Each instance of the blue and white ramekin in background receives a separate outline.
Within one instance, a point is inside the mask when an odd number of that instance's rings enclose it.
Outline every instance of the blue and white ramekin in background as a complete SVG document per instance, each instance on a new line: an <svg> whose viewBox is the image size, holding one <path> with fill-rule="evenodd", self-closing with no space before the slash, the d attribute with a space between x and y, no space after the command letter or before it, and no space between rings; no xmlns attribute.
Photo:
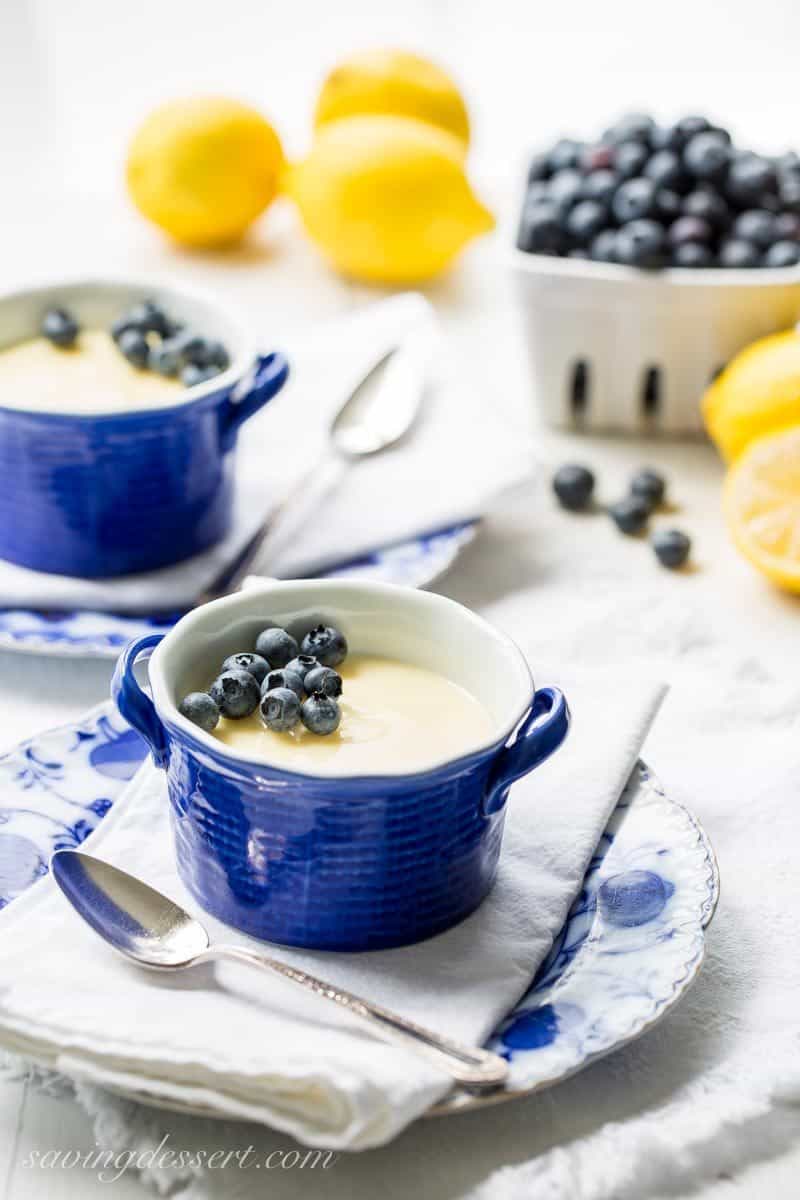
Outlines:
<svg viewBox="0 0 800 1200"><path fill-rule="evenodd" d="M186 615L166 636L150 635L130 644L118 662L111 690L122 714L148 740L155 763L166 771L178 869L183 881L200 906L227 924L268 941L328 950L370 950L412 943L447 929L475 910L491 888L498 864L509 788L557 749L568 732L569 714L564 696L554 688L535 689L527 663L514 643L470 611L443 596L385 584L314 580L275 582L207 604ZM321 619L344 630L352 652L389 657L438 671L471 692L490 712L494 730L486 742L464 745L463 754L416 773L404 773L401 764L387 764L387 774L368 776L294 773L236 753L180 716L177 705L187 692L204 687L226 655L252 646L258 631L271 622L302 632ZM152 699L137 683L133 664L152 651L149 668Z"/></svg>
<svg viewBox="0 0 800 1200"><path fill-rule="evenodd" d="M63 412L37 412L11 407L14 398L0 394L0 558L41 571L87 577L105 577L155 569L198 554L223 538L231 526L233 495L233 452L240 426L272 398L287 379L288 364L281 353L259 355L246 333L224 306L179 290L127 281L86 281L20 290L0 298L0 349L37 335L44 311L53 306L67 307L83 327L106 328L131 305L147 297L156 300L176 320L224 343L231 356L231 367L211 380L190 389L162 408L86 414L71 412L67 396Z"/></svg>

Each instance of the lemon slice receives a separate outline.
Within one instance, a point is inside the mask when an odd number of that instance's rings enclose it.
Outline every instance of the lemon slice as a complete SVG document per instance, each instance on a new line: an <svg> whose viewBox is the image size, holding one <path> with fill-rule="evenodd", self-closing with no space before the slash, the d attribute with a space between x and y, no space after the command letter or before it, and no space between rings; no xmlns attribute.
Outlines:
<svg viewBox="0 0 800 1200"><path fill-rule="evenodd" d="M735 543L746 558L774 583L787 590L800 593L800 426L757 439L746 449L728 472L723 495L725 517Z"/></svg>

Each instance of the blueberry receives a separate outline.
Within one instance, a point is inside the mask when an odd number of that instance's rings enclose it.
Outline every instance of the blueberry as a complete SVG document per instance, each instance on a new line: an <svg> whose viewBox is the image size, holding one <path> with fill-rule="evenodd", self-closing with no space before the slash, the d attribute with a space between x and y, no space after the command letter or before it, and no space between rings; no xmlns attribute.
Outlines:
<svg viewBox="0 0 800 1200"><path fill-rule="evenodd" d="M620 145L615 149L614 160L614 169L624 180L639 176L649 156L645 146L634 140Z"/></svg>
<svg viewBox="0 0 800 1200"><path fill-rule="evenodd" d="M698 134L705 132L711 129L711 125L707 118L701 116L689 115L678 121L676 125L676 130L678 134L683 140L685 145L692 138Z"/></svg>
<svg viewBox="0 0 800 1200"><path fill-rule="evenodd" d="M776 239L780 241L789 240L800 240L800 215L792 212L784 212L775 217L775 233Z"/></svg>
<svg viewBox="0 0 800 1200"><path fill-rule="evenodd" d="M618 262L643 269L656 269L664 265L666 254L666 246L664 232L659 224L650 220L635 220L623 226L618 232L616 246Z"/></svg>
<svg viewBox="0 0 800 1200"><path fill-rule="evenodd" d="M668 236L671 246L675 247L687 242L709 243L713 237L713 229L707 221L700 217L682 216L669 227Z"/></svg>
<svg viewBox="0 0 800 1200"><path fill-rule="evenodd" d="M337 698L342 694L343 686L341 676L330 667L322 666L311 669L307 675L305 681L305 689L310 694L321 693L330 697Z"/></svg>
<svg viewBox="0 0 800 1200"><path fill-rule="evenodd" d="M288 732L298 723L301 708L300 699L293 689L283 687L277 687L263 694L260 704L260 712L262 720L266 727L275 732Z"/></svg>
<svg viewBox="0 0 800 1200"><path fill-rule="evenodd" d="M666 126L658 126L651 132L650 143L653 149L657 151L664 150L681 151L685 144L686 138L680 128L675 124Z"/></svg>
<svg viewBox="0 0 800 1200"><path fill-rule="evenodd" d="M345 636L334 627L318 624L306 634L302 641L301 650L304 655L313 655L321 666L335 667L344 661L348 652L348 646Z"/></svg>
<svg viewBox="0 0 800 1200"><path fill-rule="evenodd" d="M566 169L556 173L549 182L548 186L550 199L560 207L571 205L580 197L584 186L584 177L579 171L572 169Z"/></svg>
<svg viewBox="0 0 800 1200"><path fill-rule="evenodd" d="M148 365L151 370L168 377L173 377L177 375L181 366L182 359L180 348L173 339L167 339L156 345L149 348ZM122 336L129 336L128 332Z"/></svg>
<svg viewBox="0 0 800 1200"><path fill-rule="evenodd" d="M780 201L781 207L791 213L800 214L800 177L791 177L782 179L780 187Z"/></svg>
<svg viewBox="0 0 800 1200"><path fill-rule="evenodd" d="M123 319L127 321L128 327L136 329L142 332L152 332L162 337L169 337L173 331L173 325L161 307L151 300L145 300L131 308L125 315Z"/></svg>
<svg viewBox="0 0 800 1200"><path fill-rule="evenodd" d="M194 692L189 694L181 701L178 712L200 728L207 732L213 731L217 726L221 712L216 702L207 692Z"/></svg>
<svg viewBox="0 0 800 1200"><path fill-rule="evenodd" d="M68 311L62 308L52 308L45 313L40 326L41 335L53 344L61 348L70 348L74 346L79 331L79 327L76 321Z"/></svg>
<svg viewBox="0 0 800 1200"><path fill-rule="evenodd" d="M586 199L599 201L604 204L609 203L613 195L621 183L621 179L613 170L599 169L588 175L584 181L583 188L583 194Z"/></svg>
<svg viewBox="0 0 800 1200"><path fill-rule="evenodd" d="M687 143L683 156L683 161L686 167L696 179L705 181L718 182L724 178L728 169L731 153L727 138L721 131L707 131L698 133Z"/></svg>
<svg viewBox="0 0 800 1200"><path fill-rule="evenodd" d="M181 369L180 378L184 386L188 388L196 386L209 380L219 374L218 368L212 367L204 367L193 363L189 363Z"/></svg>
<svg viewBox="0 0 800 1200"><path fill-rule="evenodd" d="M261 688L262 695L277 688L291 690L297 695L298 699L302 700L306 690L302 676L287 667L285 668L277 668L269 671L263 681Z"/></svg>
<svg viewBox="0 0 800 1200"><path fill-rule="evenodd" d="M610 145L602 143L585 147L580 157L579 167L586 173L594 173L607 169L612 166L614 159L614 148Z"/></svg>
<svg viewBox="0 0 800 1200"><path fill-rule="evenodd" d="M566 218L565 225L566 232L572 240L580 245L588 245L607 222L607 208L596 200L584 200L575 205Z"/></svg>
<svg viewBox="0 0 800 1200"><path fill-rule="evenodd" d="M615 217L621 224L650 217L654 213L655 204L656 186L651 180L640 177L628 180L619 187L613 198L612 205L612 210Z"/></svg>
<svg viewBox="0 0 800 1200"><path fill-rule="evenodd" d="M663 187L679 191L684 189L686 182L686 176L680 156L671 150L661 150L652 156L645 165L642 176L652 181L658 187Z"/></svg>
<svg viewBox="0 0 800 1200"><path fill-rule="evenodd" d="M590 258L596 261L612 263L616 261L616 251L617 231L613 229L604 229L593 240L590 247Z"/></svg>
<svg viewBox="0 0 800 1200"><path fill-rule="evenodd" d="M233 670L243 670L249 672L256 680L260 686L270 668L270 664L265 658L258 654L247 652L238 652L226 658L221 667L221 673Z"/></svg>
<svg viewBox="0 0 800 1200"><path fill-rule="evenodd" d="M301 718L305 726L310 732L320 735L328 735L334 732L340 724L341 716L339 705L335 699L320 693L315 693L302 704L301 711Z"/></svg>
<svg viewBox="0 0 800 1200"><path fill-rule="evenodd" d="M760 265L760 256L758 248L752 243L741 239L729 238L722 243L719 250L719 262L722 267L731 269L744 268L754 268Z"/></svg>
<svg viewBox="0 0 800 1200"><path fill-rule="evenodd" d="M526 190L524 199L523 210L533 208L539 203L549 201L551 197L549 183L544 181L539 181L528 185Z"/></svg>
<svg viewBox="0 0 800 1200"><path fill-rule="evenodd" d="M741 207L763 207L766 194L777 191L777 179L774 167L765 159L753 154L741 155L733 161L728 172L725 188L726 193L731 201Z"/></svg>
<svg viewBox="0 0 800 1200"><path fill-rule="evenodd" d="M647 114L634 112L626 115L619 119L604 135L603 140L618 143L638 142L649 146L655 127L654 119Z"/></svg>
<svg viewBox="0 0 800 1200"><path fill-rule="evenodd" d="M205 365L215 367L220 371L226 370L230 363L230 357L226 348L221 341L209 339L205 341L204 355L205 357Z"/></svg>
<svg viewBox="0 0 800 1200"><path fill-rule="evenodd" d="M285 670L293 673L299 676L303 682L307 674L314 668L319 665L318 660L314 656L303 653L297 656L287 664Z"/></svg>
<svg viewBox="0 0 800 1200"><path fill-rule="evenodd" d="M735 219L732 230L732 236L750 242L764 250L775 240L775 219L773 214L764 210L753 209L743 212Z"/></svg>
<svg viewBox="0 0 800 1200"><path fill-rule="evenodd" d="M548 179L550 174L549 159L548 154L537 154L531 160L528 168L527 179L528 184Z"/></svg>
<svg viewBox="0 0 800 1200"><path fill-rule="evenodd" d="M687 241L675 247L672 252L671 262L674 267L694 269L708 268L714 265L714 254L707 244L698 242Z"/></svg>
<svg viewBox="0 0 800 1200"><path fill-rule="evenodd" d="M299 647L297 641L284 629L277 627L268 627L258 635L255 645L256 652L266 658L273 668L285 667L298 653Z"/></svg>
<svg viewBox="0 0 800 1200"><path fill-rule="evenodd" d="M666 489L666 481L661 474L649 468L645 468L637 472L631 481L630 488L630 494L646 501L652 509L657 507L663 502Z"/></svg>
<svg viewBox="0 0 800 1200"><path fill-rule="evenodd" d="M578 164L583 148L583 144L575 139L567 138L561 138L548 154L548 164L551 171L555 173L565 168L572 168Z"/></svg>
<svg viewBox="0 0 800 1200"><path fill-rule="evenodd" d="M656 191L654 201L654 216L668 225L680 215L682 208L682 198L678 193L668 188L661 187Z"/></svg>
<svg viewBox="0 0 800 1200"><path fill-rule="evenodd" d="M557 206L550 202L542 202L523 211L517 238L517 245L519 249L529 253L558 254L562 247L563 239Z"/></svg>
<svg viewBox="0 0 800 1200"><path fill-rule="evenodd" d="M683 201L682 210L684 215L700 218L706 221L716 230L726 229L730 221L730 211L722 196L717 192L708 188L703 189L699 188L687 195Z"/></svg>
<svg viewBox="0 0 800 1200"><path fill-rule="evenodd" d="M571 511L580 511L588 508L592 500L595 481L593 473L587 468L578 464L566 464L557 469L553 477L552 484L556 496L562 507Z"/></svg>
<svg viewBox="0 0 800 1200"><path fill-rule="evenodd" d="M763 266L771 268L783 268L795 266L800 262L800 245L796 241L782 240L774 243L767 251L764 257Z"/></svg>
<svg viewBox="0 0 800 1200"><path fill-rule="evenodd" d="M608 511L620 532L629 535L637 534L643 529L647 522L651 509L647 501L638 496L630 495L610 506Z"/></svg>
<svg viewBox="0 0 800 1200"><path fill-rule="evenodd" d="M209 693L217 704L223 716L236 719L248 716L255 710L260 698L260 688L254 676L248 671L240 669L223 671L214 681L209 689Z"/></svg>
<svg viewBox="0 0 800 1200"><path fill-rule="evenodd" d="M117 344L124 357L135 367L142 369L148 365L150 349L145 334L132 328L125 331L120 337Z"/></svg>
<svg viewBox="0 0 800 1200"><path fill-rule="evenodd" d="M656 532L651 539L651 544L659 561L663 566L673 569L683 566L687 560L690 552L691 544L689 537L681 531L674 529Z"/></svg>
<svg viewBox="0 0 800 1200"><path fill-rule="evenodd" d="M584 247L574 247L568 251L567 257L580 260L589 260L591 256L588 249Z"/></svg>
<svg viewBox="0 0 800 1200"><path fill-rule="evenodd" d="M795 151L790 151L778 157L775 161L775 165L779 172L791 174L800 172L800 155Z"/></svg>

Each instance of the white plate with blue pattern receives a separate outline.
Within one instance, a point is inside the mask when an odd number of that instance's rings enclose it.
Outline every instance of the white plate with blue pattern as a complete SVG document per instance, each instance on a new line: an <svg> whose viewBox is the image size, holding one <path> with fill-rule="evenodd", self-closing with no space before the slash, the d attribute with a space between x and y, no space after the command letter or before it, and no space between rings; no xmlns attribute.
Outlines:
<svg viewBox="0 0 800 1200"><path fill-rule="evenodd" d="M504 1089L483 1099L456 1093L430 1111L437 1115L519 1097L557 1082L644 1032L665 1014L695 978L704 956L705 930L714 914L719 892L719 875L713 851L700 823L685 808L668 798L650 770L640 762L631 776L586 873L580 894L529 990L493 1034L488 1045L510 1061L510 1081ZM97 826L145 757L146 749L139 735L127 726L109 700L74 723L40 734L0 758L0 908L6 906L45 873L53 851L80 844ZM148 1096L137 1092L134 1098L147 1103Z"/></svg>
<svg viewBox="0 0 800 1200"><path fill-rule="evenodd" d="M97 657L115 659L130 640L146 634L166 631L181 614L168 617L128 616L102 612L47 612L24 609L0 609L0 648L25 653L75 657ZM412 587L426 587L442 576L477 533L479 520L465 522L378 550L366 556L343 563L323 573L322 577L364 579L394 583Z"/></svg>

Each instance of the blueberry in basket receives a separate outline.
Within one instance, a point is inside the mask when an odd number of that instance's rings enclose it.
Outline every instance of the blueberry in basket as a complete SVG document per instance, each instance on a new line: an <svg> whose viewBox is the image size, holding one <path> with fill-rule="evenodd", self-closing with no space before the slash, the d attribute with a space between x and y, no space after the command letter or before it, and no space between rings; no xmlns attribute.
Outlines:
<svg viewBox="0 0 800 1200"><path fill-rule="evenodd" d="M800 155L791 152L773 158L734 144L728 132L702 115L692 115L662 126L647 114L631 113L607 129L599 140L560 139L550 150L536 155L530 166L517 239L518 248L527 253L621 264L653 272L667 266L692 269L790 268L800 264Z"/></svg>

